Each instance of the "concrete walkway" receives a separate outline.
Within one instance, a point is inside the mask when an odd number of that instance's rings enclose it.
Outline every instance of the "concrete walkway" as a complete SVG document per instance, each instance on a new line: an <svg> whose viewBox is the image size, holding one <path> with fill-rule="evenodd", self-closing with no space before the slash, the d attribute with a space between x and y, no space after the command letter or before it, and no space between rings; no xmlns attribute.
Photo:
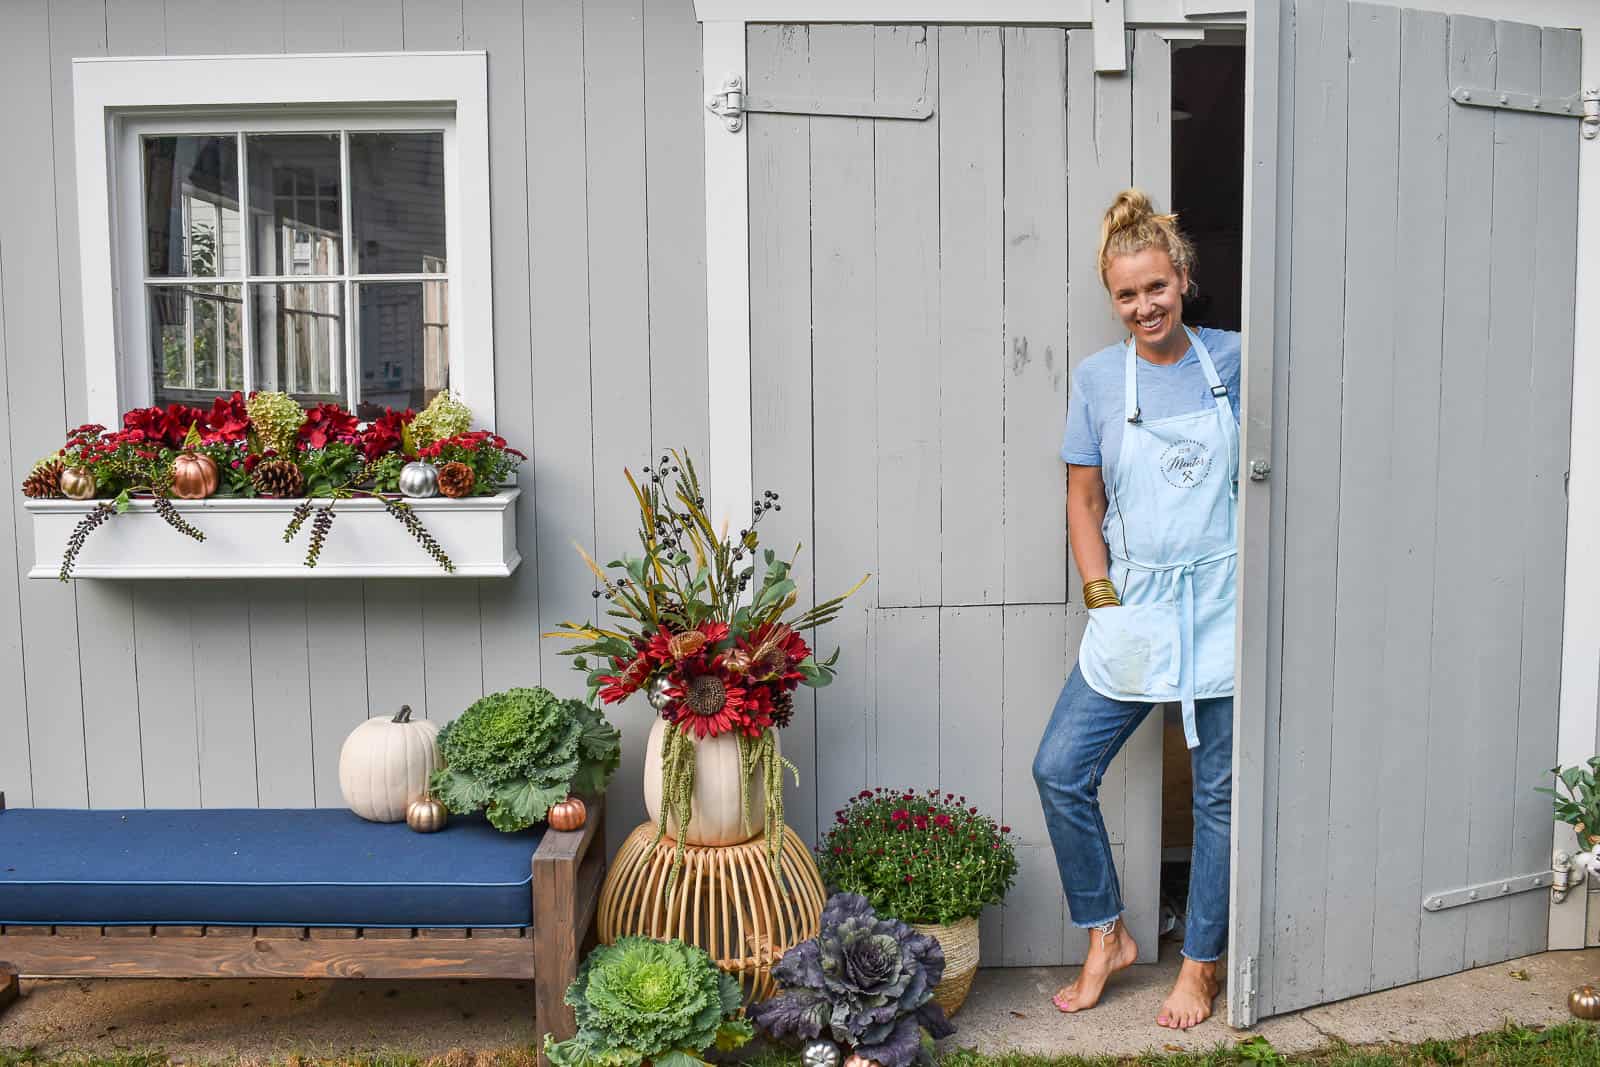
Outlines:
<svg viewBox="0 0 1600 1067"><path fill-rule="evenodd" d="M184 1062L280 1060L292 1053L329 1056L354 1052L392 1051L428 1058L456 1049L481 1050L527 1047L533 1042L530 986L520 982L393 982L262 980L67 980L24 983L24 998L0 1017L0 1047L36 1047L45 1052L159 1049ZM1282 1051L1305 1051L1339 1039L1354 1045L1459 1036L1496 1029L1509 1018L1531 1026L1566 1020L1565 995L1578 984L1600 977L1600 949L1545 954L1269 1020L1259 1029ZM1093 1012L1068 1017L1051 1008L1048 996L1072 974L1071 969L1047 968L984 971L956 1021L959 1031L950 1044L991 1052L1009 1049L1045 1054L1132 1055L1148 1050L1206 1048L1243 1037L1215 1019L1184 1035L1163 1030L1152 1022L1177 967L1176 948L1165 946L1161 964L1133 968Z"/></svg>

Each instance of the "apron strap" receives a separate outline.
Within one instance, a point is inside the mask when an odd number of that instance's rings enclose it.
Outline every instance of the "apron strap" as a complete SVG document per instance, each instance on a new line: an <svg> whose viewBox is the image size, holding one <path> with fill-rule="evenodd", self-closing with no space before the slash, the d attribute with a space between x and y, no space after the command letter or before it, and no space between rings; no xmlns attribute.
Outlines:
<svg viewBox="0 0 1600 1067"><path fill-rule="evenodd" d="M1194 331L1186 326L1186 332L1197 355L1223 425L1224 436L1228 443L1229 460L1227 469L1229 473L1230 495L1237 497L1238 441L1238 430L1235 421L1227 387L1222 384L1208 350Z"/></svg>
<svg viewBox="0 0 1600 1067"><path fill-rule="evenodd" d="M1128 423L1133 424L1140 422L1140 413L1137 400L1137 359L1133 340L1130 336L1125 345L1125 418Z"/></svg>

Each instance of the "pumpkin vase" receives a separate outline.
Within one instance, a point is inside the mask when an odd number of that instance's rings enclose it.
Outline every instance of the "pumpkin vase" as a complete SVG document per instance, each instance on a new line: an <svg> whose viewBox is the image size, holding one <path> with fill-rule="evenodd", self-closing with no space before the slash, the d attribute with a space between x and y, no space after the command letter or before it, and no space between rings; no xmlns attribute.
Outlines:
<svg viewBox="0 0 1600 1067"><path fill-rule="evenodd" d="M339 780L346 805L361 818L376 822L398 822L406 819L410 805L427 795L429 777L440 764L437 742L438 727L429 721L412 721L410 706L403 706L397 715L372 717L355 729L347 738L340 753Z"/></svg>
<svg viewBox="0 0 1600 1067"><path fill-rule="evenodd" d="M758 766L750 773L748 827L741 804L741 771L738 739L732 732L697 740L692 812L684 843L697 846L720 846L740 844L751 839L764 830L765 789ZM665 731L673 727L658 717L651 728L644 757L643 778L645 804L652 823L658 823L662 807L662 775L661 758ZM676 819L668 813L666 835L678 840L679 830Z"/></svg>
<svg viewBox="0 0 1600 1067"><path fill-rule="evenodd" d="M945 971L942 979L933 991L933 999L944 1009L946 1016L953 1016L963 1004L971 988L979 963L979 924L977 918L967 917L950 924L909 924L919 933L933 936L939 942L945 958Z"/></svg>

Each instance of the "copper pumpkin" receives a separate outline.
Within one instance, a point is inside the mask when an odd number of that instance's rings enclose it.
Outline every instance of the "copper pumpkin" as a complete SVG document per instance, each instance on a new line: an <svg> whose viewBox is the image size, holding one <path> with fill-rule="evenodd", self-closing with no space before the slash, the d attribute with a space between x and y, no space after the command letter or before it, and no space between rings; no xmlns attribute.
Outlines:
<svg viewBox="0 0 1600 1067"><path fill-rule="evenodd" d="M79 467L69 467L62 471L59 477L59 487L63 495L69 499L78 500L92 499L96 493L95 479L89 470Z"/></svg>
<svg viewBox="0 0 1600 1067"><path fill-rule="evenodd" d="M409 805L406 812L406 823L411 830L422 833L429 833L442 830L448 822L448 811L443 803L434 797L425 795Z"/></svg>
<svg viewBox="0 0 1600 1067"><path fill-rule="evenodd" d="M182 499L204 499L215 493L219 485L219 470L216 462L211 456L195 453L184 453L174 458L172 466L172 495Z"/></svg>
<svg viewBox="0 0 1600 1067"><path fill-rule="evenodd" d="M586 822L586 806L581 798L570 796L564 800L552 805L548 813L548 820L551 828L558 831L574 831L582 828Z"/></svg>

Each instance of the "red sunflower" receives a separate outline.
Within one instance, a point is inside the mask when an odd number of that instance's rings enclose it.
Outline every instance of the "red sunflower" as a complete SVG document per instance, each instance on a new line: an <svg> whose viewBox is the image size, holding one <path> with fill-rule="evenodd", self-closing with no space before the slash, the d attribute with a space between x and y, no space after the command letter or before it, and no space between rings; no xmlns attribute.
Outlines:
<svg viewBox="0 0 1600 1067"><path fill-rule="evenodd" d="M603 702L608 704L620 702L639 690L648 680L654 666L647 654L641 653L625 664L619 656L612 659L616 674L601 676L599 680L602 684L599 694Z"/></svg>
<svg viewBox="0 0 1600 1067"><path fill-rule="evenodd" d="M700 673L687 673L681 677L674 674L672 687L666 691L673 703L669 708L673 715L672 721L686 734L693 733L698 738L714 737L733 730L743 729L748 721L745 714L748 692L743 686L734 684L731 677L714 668Z"/></svg>

